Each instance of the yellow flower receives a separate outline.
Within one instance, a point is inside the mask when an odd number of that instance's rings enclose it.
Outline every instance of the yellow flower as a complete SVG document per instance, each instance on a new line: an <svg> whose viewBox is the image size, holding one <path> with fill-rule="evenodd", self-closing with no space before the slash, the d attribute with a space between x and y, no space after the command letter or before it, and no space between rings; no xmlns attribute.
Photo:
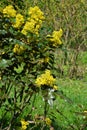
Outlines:
<svg viewBox="0 0 87 130"><path fill-rule="evenodd" d="M25 121L26 120L21 120L21 126L22 124L21 130L26 130L27 129L27 125L29 125L29 122Z"/></svg>
<svg viewBox="0 0 87 130"><path fill-rule="evenodd" d="M19 44L15 44L15 48L19 48L20 47Z"/></svg>
<svg viewBox="0 0 87 130"><path fill-rule="evenodd" d="M26 130L27 128L27 126L23 125L25 126L22 126L21 130Z"/></svg>
<svg viewBox="0 0 87 130"><path fill-rule="evenodd" d="M30 7L28 14L31 16L27 19L27 21L24 26L22 31L20 32L23 33L25 35L29 34L28 33L28 32L38 35L39 30L42 24L42 22L44 19L43 12L38 8L40 7L36 6L34 7Z"/></svg>
<svg viewBox="0 0 87 130"><path fill-rule="evenodd" d="M49 62L49 57L45 57L44 60L45 63Z"/></svg>
<svg viewBox="0 0 87 130"><path fill-rule="evenodd" d="M20 46L17 44L16 44L13 49L13 52L16 53L19 51Z"/></svg>
<svg viewBox="0 0 87 130"><path fill-rule="evenodd" d="M54 85L53 88L54 90L58 90L58 86Z"/></svg>
<svg viewBox="0 0 87 130"><path fill-rule="evenodd" d="M16 15L16 11L12 5L10 5L6 6L3 10L3 14L7 16L8 17L15 17Z"/></svg>
<svg viewBox="0 0 87 130"><path fill-rule="evenodd" d="M12 25L16 28L20 28L24 22L24 19L22 15L21 14L17 14L16 17L16 22Z"/></svg>
<svg viewBox="0 0 87 130"><path fill-rule="evenodd" d="M25 49L22 45L16 44L13 49L13 52L20 55L21 54L25 51Z"/></svg>
<svg viewBox="0 0 87 130"><path fill-rule="evenodd" d="M25 126L29 125L29 122L25 121L26 120L21 120L21 122L22 126L27 125Z"/></svg>
<svg viewBox="0 0 87 130"><path fill-rule="evenodd" d="M38 87L41 87L43 85L47 85L51 87L54 83L55 81L55 77L54 79L50 72L50 70L46 70L44 74L40 74L42 75L39 77L38 76L35 82Z"/></svg>
<svg viewBox="0 0 87 130"><path fill-rule="evenodd" d="M46 36L51 40L49 41L53 42L53 46L61 45L62 43L62 41L60 39L63 34L63 32L61 28L59 31L55 31L52 33L52 37L51 35Z"/></svg>
<svg viewBox="0 0 87 130"><path fill-rule="evenodd" d="M45 120L46 124L50 126L52 122L50 119L51 118L46 118Z"/></svg>
<svg viewBox="0 0 87 130"><path fill-rule="evenodd" d="M40 20L44 20L46 18L42 15L44 15L42 11L40 10L38 6L34 6L36 7L30 7L29 12L30 17L35 20L38 21L40 18Z"/></svg>
<svg viewBox="0 0 87 130"><path fill-rule="evenodd" d="M35 33L36 33L35 26L36 22L35 21L31 22L32 21L27 21L25 24L23 29L22 32L24 35L27 35L28 32Z"/></svg>
<svg viewBox="0 0 87 130"><path fill-rule="evenodd" d="M23 29L21 32L22 34L27 35L27 30Z"/></svg>

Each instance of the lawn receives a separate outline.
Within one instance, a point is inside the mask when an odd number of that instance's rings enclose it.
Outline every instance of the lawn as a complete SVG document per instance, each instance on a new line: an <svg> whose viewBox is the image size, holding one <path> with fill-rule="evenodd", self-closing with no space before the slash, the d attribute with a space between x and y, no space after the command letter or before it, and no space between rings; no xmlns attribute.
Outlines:
<svg viewBox="0 0 87 130"><path fill-rule="evenodd" d="M62 124L67 129L69 128L65 126L71 125L69 126L73 126L72 129L83 129L83 127L85 127L85 123L86 115L85 116L84 111L87 111L87 80L86 82L79 80L63 79L58 79L57 83L58 81L59 90L61 90L61 91L64 96L61 96L61 93L58 97L56 101L56 104L59 110L63 115L63 117L60 113L61 117L61 121L60 119L59 116L60 118L59 114L56 116L62 127ZM84 128L86 130L87 128Z"/></svg>

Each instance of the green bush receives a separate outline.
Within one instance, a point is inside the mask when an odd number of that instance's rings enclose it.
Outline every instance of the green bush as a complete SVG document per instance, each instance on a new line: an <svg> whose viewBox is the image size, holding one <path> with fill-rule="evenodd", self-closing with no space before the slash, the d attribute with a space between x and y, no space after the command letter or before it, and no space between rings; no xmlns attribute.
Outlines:
<svg viewBox="0 0 87 130"><path fill-rule="evenodd" d="M52 127L51 122L52 122L48 116L48 108L50 103L52 105L51 97L53 98L55 97L51 95L57 91L57 88L55 80L55 76L54 74L52 75L54 67L54 56L55 48L62 46L62 42L60 39L63 32L61 28L59 31L53 31L53 33L49 35L43 34L42 36L42 31L45 30L45 29L42 24L45 19L43 12L40 10L38 6L32 7L29 8L27 14L23 15L16 10L14 8L12 5L7 5L0 13L0 22L1 20L0 28L0 38L1 36L0 45L0 82L1 80L0 87L0 105L1 109L0 111L1 115L0 119L1 125L1 129L19 129L20 125L22 130L23 130L27 129L27 125L29 128L38 127L43 127L43 129L47 128L47 129ZM36 99L36 95L38 94L41 93L44 104L44 108L43 111L42 116L38 114L36 118L35 115L31 114L34 107L34 103ZM19 128L15 128L16 125Z"/></svg>

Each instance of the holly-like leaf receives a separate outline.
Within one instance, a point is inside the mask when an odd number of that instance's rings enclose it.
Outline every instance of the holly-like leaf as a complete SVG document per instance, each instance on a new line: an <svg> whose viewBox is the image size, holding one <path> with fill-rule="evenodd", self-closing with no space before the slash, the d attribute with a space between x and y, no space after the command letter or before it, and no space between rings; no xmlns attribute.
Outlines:
<svg viewBox="0 0 87 130"><path fill-rule="evenodd" d="M19 64L17 69L15 66L14 69L16 72L16 73L20 74L24 69L25 63L23 61L20 66Z"/></svg>

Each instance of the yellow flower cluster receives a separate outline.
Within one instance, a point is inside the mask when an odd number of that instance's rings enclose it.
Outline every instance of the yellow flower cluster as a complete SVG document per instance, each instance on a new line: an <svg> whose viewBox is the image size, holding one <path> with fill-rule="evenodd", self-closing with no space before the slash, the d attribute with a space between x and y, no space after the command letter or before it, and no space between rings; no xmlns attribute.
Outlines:
<svg viewBox="0 0 87 130"><path fill-rule="evenodd" d="M50 126L52 122L50 119L51 118L46 118L45 121L48 126Z"/></svg>
<svg viewBox="0 0 87 130"><path fill-rule="evenodd" d="M50 70L46 70L44 74L42 74L39 78L38 76L35 82L38 87L41 87L43 85L47 85L51 87L52 87L55 81L55 77L54 79L53 76L51 74Z"/></svg>
<svg viewBox="0 0 87 130"><path fill-rule="evenodd" d="M17 13L13 6L11 5L6 6L3 10L3 14L8 17L12 17L15 18L14 23L12 20L12 26L16 28L20 28L24 22L24 17L20 14L18 13L17 15Z"/></svg>
<svg viewBox="0 0 87 130"><path fill-rule="evenodd" d="M6 6L3 10L3 14L8 17L15 17L16 15L16 11L12 5L10 5Z"/></svg>
<svg viewBox="0 0 87 130"><path fill-rule="evenodd" d="M14 22L13 27L18 28L20 28L24 22L24 18L21 14L17 14L16 17L15 24Z"/></svg>
<svg viewBox="0 0 87 130"><path fill-rule="evenodd" d="M40 65L41 64L44 63L48 63L49 61L49 57L46 57L39 60Z"/></svg>
<svg viewBox="0 0 87 130"><path fill-rule="evenodd" d="M29 125L29 122L25 121L26 120L21 120L21 126L22 124L21 130L26 130L28 125Z"/></svg>
<svg viewBox="0 0 87 130"><path fill-rule="evenodd" d="M38 32L42 24L42 22L44 19L43 12L38 8L40 7L36 6L34 7L30 7L29 12L30 17L28 19L25 24L23 29L22 32L24 35L27 35L28 32L30 32L34 34L38 35Z"/></svg>
<svg viewBox="0 0 87 130"><path fill-rule="evenodd" d="M25 50L25 48L24 47L19 45L20 44L16 44L13 49L13 52L19 55L23 53Z"/></svg>
<svg viewBox="0 0 87 130"><path fill-rule="evenodd" d="M60 39L63 34L63 30L61 28L59 31L55 31L52 33L52 37L50 34L49 36L50 38L51 36L50 41L53 42L53 46L61 45L62 43L62 41Z"/></svg>
<svg viewBox="0 0 87 130"><path fill-rule="evenodd" d="M42 15L44 15L42 11L40 10L38 6L34 6L36 7L30 7L30 8L28 12L29 17L25 23L25 24L22 30L21 29L22 34L27 35L28 32L38 35L38 32L42 24L42 21L46 18ZM12 5L10 5L6 6L3 10L3 14L8 17L12 17L15 18L14 23L12 20L12 26L16 28L20 28L23 24L24 22L24 18L21 14L17 14L16 11Z"/></svg>
<svg viewBox="0 0 87 130"><path fill-rule="evenodd" d="M36 22L35 21L31 19L31 20L26 22L22 31L23 34L26 35L27 35L28 31L29 32L33 33L38 34L38 32L39 26L36 26L35 28Z"/></svg>
<svg viewBox="0 0 87 130"><path fill-rule="evenodd" d="M29 12L29 14L32 20L33 18L34 20L39 22L40 23L41 21L41 24L43 19L44 21L45 17L43 15L45 14L40 10L38 6L34 6L36 7L30 7Z"/></svg>

